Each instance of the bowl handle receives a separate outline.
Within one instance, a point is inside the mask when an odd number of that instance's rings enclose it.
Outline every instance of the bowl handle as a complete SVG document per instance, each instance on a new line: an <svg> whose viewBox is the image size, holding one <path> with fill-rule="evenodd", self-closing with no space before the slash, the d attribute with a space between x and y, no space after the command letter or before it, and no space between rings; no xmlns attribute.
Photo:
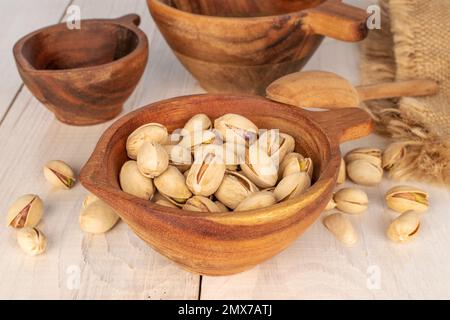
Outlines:
<svg viewBox="0 0 450 320"><path fill-rule="evenodd" d="M327 111L307 111L311 119L319 124L320 127L330 136L340 143L358 139L373 133L374 123L371 116L365 111L359 108L347 108L345 109L339 109Z"/></svg>
<svg viewBox="0 0 450 320"><path fill-rule="evenodd" d="M367 12L359 8L345 4L339 1L333 0L329 0L316 7L303 11L307 13L303 21L311 28L314 33L330 37L339 40L351 42L356 42L365 39L368 33L368 29L366 21L368 16Z"/></svg>
<svg viewBox="0 0 450 320"><path fill-rule="evenodd" d="M113 21L124 24L128 25L132 25L139 26L141 21L141 19L139 15L135 14L130 14L114 19L113 20Z"/></svg>

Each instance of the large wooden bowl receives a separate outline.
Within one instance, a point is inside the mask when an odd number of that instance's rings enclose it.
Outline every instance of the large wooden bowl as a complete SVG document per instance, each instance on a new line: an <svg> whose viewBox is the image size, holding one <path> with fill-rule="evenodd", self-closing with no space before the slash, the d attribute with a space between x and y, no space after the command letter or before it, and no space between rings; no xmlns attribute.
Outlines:
<svg viewBox="0 0 450 320"><path fill-rule="evenodd" d="M330 199L336 182L340 159L339 143L369 134L372 128L370 116L360 109L345 109L323 112L314 112L273 102L263 98L247 96L217 95L199 95L179 98L158 102L135 111L121 118L103 134L93 154L81 172L80 180L86 188L109 204L132 229L140 237L157 251L191 271L208 275L223 275L237 273L250 268L282 251L300 235L315 221ZM228 113L237 113L249 118L261 128L269 129L276 128L293 136L296 141L296 150L312 158L315 164L314 185L301 197L260 210L236 213L194 213L160 206L127 194L121 191L118 180L120 168L127 159L125 147L127 136L141 125L151 122L163 123L170 130L182 127L187 120L197 113L204 113L213 119Z"/></svg>
<svg viewBox="0 0 450 320"><path fill-rule="evenodd" d="M137 85L145 69L148 57L148 41L146 36L137 26L140 22L140 16L132 14L113 20L99 19L81 21L81 29L70 30L65 23L58 24L35 31L19 40L14 47L14 54L19 72L24 82L37 99L55 114L56 118L62 122L73 125L91 125L107 121L117 116L122 110L123 105Z"/></svg>
<svg viewBox="0 0 450 320"><path fill-rule="evenodd" d="M150 11L156 23L172 50L185 67L194 75L205 89L211 92L252 93L263 94L265 89L270 83L284 75L300 70L314 53L325 36L345 41L360 41L367 36L366 15L365 11L342 3L338 0L226 0L147 0Z"/></svg>

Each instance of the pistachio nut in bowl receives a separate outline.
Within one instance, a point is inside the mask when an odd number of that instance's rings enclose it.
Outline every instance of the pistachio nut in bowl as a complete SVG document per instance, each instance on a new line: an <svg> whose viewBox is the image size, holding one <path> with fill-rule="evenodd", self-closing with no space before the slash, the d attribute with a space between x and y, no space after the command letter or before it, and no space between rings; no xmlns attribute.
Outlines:
<svg viewBox="0 0 450 320"><path fill-rule="evenodd" d="M208 275L224 275L242 272L274 256L287 247L305 231L319 216L330 200L335 186L341 161L339 143L367 135L372 131L372 122L368 114L358 109L343 109L330 111L314 112L274 102L258 97L234 95L207 95L180 97L155 103L137 110L119 119L104 133L90 159L81 172L80 181L91 192L111 206L136 234L157 251L192 272ZM161 175L154 179L155 187L160 191L167 192L170 199L155 194L153 202L126 193L121 190L118 177L122 166L127 161L126 142L129 135L136 129L147 123L162 123L170 133L183 126L196 114L205 114L213 121L229 114L238 114L250 120L260 129L278 129L294 139L296 152L315 163L311 179L304 170L299 172L308 187L310 178L311 186L298 197L289 198L289 192L305 186L292 186L286 182L286 189L278 191L288 200L259 209L226 212L218 209L202 194L196 195L182 183L176 194L168 187L177 181L183 182L188 177L197 173L188 171L185 175L172 165ZM268 204L276 202L276 197L270 196L271 188L262 188L260 197ZM247 182L248 186L241 191L251 190L258 192L259 187ZM198 208L202 212L181 210L181 206ZM220 173L230 178L230 170L223 174L223 165L219 164ZM168 200L178 200L176 204ZM201 210L207 206L208 212ZM204 192L208 195L213 189Z"/></svg>

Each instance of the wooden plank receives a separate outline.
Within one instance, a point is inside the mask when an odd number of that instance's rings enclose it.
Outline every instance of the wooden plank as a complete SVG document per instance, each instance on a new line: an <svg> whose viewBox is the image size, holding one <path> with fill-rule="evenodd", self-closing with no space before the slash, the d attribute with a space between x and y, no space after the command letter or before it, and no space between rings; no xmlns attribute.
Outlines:
<svg viewBox="0 0 450 320"><path fill-rule="evenodd" d="M17 71L12 51L14 45L17 40L35 29L56 23L61 19L64 12L71 0L47 0L37 1L15 0L0 1L0 30L2 30L0 41L0 72L1 76L0 95L0 121L8 111L11 102L18 92L22 85L22 81Z"/></svg>
<svg viewBox="0 0 450 320"><path fill-rule="evenodd" d="M5 212L10 202L23 193L38 193L46 203L45 217L40 226L49 238L48 250L44 255L34 258L25 256L17 246L13 230L0 228L0 254L8 259L0 259L0 299L18 298L113 299L197 299L199 287L199 277L182 270L149 248L129 230L123 222L106 235L94 236L83 234L79 228L78 217L82 201L87 192L79 184L71 191L54 191L44 180L41 170L46 161L53 159L63 159L79 170L88 158L101 134L109 124L80 128L67 126L58 122L25 88L19 95L0 128L0 141L3 166L0 170L0 184L1 212ZM80 6L82 18L105 17L117 17L134 11L142 16L142 26L151 41L150 65L138 88L126 105L127 111L144 104L167 97L195 91L196 87L192 79L175 60L157 32L148 12L145 1L135 0L96 1L80 0L73 3ZM44 7L37 7L38 12L48 10Z"/></svg>

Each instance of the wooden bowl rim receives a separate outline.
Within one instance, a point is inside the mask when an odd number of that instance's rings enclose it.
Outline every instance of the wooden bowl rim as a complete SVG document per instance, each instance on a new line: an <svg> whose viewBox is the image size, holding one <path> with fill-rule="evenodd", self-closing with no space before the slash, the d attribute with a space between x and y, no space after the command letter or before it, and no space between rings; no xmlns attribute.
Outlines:
<svg viewBox="0 0 450 320"><path fill-rule="evenodd" d="M155 5L160 5L171 14L176 16L177 15L184 18L189 18L199 20L203 20L200 22L207 22L210 20L214 20L215 22L228 23L234 23L237 21L246 22L250 22L273 23L274 18L281 19L288 16L296 15L303 16L307 10L311 9L330 1L331 0L324 0L319 4L315 6L301 10L294 11L280 14L272 15L268 15L253 17L225 17L221 16L205 15L193 13L178 9L166 4L160 0L147 0L148 4L153 7L151 3L158 3Z"/></svg>
<svg viewBox="0 0 450 320"><path fill-rule="evenodd" d="M80 181L86 188L96 194L92 189L101 190L104 192L111 193L134 204L139 205L143 208L148 208L154 213L167 216L200 219L204 218L217 221L235 218L241 222L247 218L254 218L259 216L261 219L261 223L273 222L277 220L276 215L268 219L267 215L287 207L293 207L301 203L306 204L288 216L283 216L282 220L297 214L302 209L310 205L311 201L303 201L307 198L314 199L319 196L323 196L330 184L335 184L337 177L336 173L339 168L339 162L335 159L340 157L339 144L333 137L329 137L322 127L308 116L313 112L275 102L262 97L250 95L216 94L200 94L196 95L188 95L159 101L139 108L115 121L102 135L90 158L83 168L80 174ZM258 102L270 103L283 109L292 111L311 124L329 145L323 147L327 148L329 157L320 175L313 185L300 197L282 202L266 208L239 212L211 213L205 213L193 212L161 206L146 200L135 197L124 192L118 187L113 186L108 181L108 174L106 166L101 167L93 166L93 159L104 161L108 157L107 148L116 132L128 122L137 117L144 112L151 112L152 108L159 107L167 104L196 98L205 99L249 99ZM93 172L95 172L96 181L92 181ZM114 209L114 204L110 206Z"/></svg>
<svg viewBox="0 0 450 320"><path fill-rule="evenodd" d="M135 48L128 54L116 60L102 64L92 66L57 70L42 70L34 68L31 64L23 55L22 51L25 44L33 37L45 31L53 32L63 28L67 28L65 22L60 23L44 27L34 31L24 36L15 43L13 50L14 56L22 69L29 73L43 74L44 73L58 74L70 72L80 72L101 70L121 63L125 61L134 59L140 55L141 53L149 50L148 39L145 33L136 25L126 23L118 19L86 19L81 20L81 24L93 24L108 25L106 24L114 25L125 28L132 32L137 37L138 42ZM71 32L71 29L66 31ZM124 63L124 68L127 66Z"/></svg>

